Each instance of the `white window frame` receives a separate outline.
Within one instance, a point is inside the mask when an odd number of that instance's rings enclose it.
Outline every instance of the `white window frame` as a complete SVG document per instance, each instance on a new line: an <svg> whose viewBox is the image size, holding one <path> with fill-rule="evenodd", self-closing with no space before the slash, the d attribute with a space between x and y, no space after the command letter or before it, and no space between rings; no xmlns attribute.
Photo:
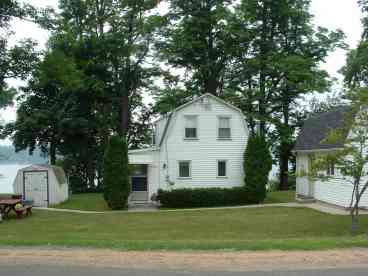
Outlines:
<svg viewBox="0 0 368 276"><path fill-rule="evenodd" d="M181 160L179 161L178 162L178 167L177 165L178 170L177 168L178 172L177 170L178 179L191 179L192 177L192 161L188 160ZM180 164L183 163L188 163L189 165L189 176L187 177L180 176Z"/></svg>
<svg viewBox="0 0 368 276"><path fill-rule="evenodd" d="M216 175L217 173L217 178L228 178L228 160L222 159L218 160L217 161L217 170ZM225 162L225 176L220 176L219 173L219 163L221 162Z"/></svg>
<svg viewBox="0 0 368 276"><path fill-rule="evenodd" d="M231 140L232 138L232 117L229 115L219 115L221 116L217 116L217 139L220 140ZM220 137L220 120L223 119L227 119L229 120L230 136L231 137Z"/></svg>
<svg viewBox="0 0 368 276"><path fill-rule="evenodd" d="M194 141L199 140L199 116L195 114L186 114L182 117L184 118L183 133L184 140L190 140ZM188 117L194 117L196 120L196 137L186 137L186 121Z"/></svg>

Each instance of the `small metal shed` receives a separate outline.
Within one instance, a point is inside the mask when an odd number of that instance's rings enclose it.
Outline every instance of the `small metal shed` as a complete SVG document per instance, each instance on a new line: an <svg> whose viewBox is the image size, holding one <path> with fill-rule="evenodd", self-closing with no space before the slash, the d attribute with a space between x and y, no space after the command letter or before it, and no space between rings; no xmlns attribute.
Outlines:
<svg viewBox="0 0 368 276"><path fill-rule="evenodd" d="M41 207L47 207L52 204L58 204L67 200L69 195L67 179L64 171L61 167L48 165L33 165L19 170L14 181L13 186L15 194L19 194L22 195L24 200L33 200L34 206Z"/></svg>

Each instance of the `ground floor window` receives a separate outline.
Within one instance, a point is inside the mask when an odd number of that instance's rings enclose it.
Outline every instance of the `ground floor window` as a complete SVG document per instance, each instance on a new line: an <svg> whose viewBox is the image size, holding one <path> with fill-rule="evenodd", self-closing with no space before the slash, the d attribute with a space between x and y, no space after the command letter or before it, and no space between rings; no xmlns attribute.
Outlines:
<svg viewBox="0 0 368 276"><path fill-rule="evenodd" d="M227 175L227 161L225 160L219 160L218 162L217 169L218 173L217 176L220 177L226 177Z"/></svg>
<svg viewBox="0 0 368 276"><path fill-rule="evenodd" d="M191 177L191 162L189 161L179 161L179 178L187 178Z"/></svg>

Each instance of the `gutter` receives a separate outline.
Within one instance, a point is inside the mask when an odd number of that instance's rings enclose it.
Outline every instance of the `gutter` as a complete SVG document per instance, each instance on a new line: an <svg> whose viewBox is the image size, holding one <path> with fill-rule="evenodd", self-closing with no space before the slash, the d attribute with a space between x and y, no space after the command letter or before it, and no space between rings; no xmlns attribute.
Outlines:
<svg viewBox="0 0 368 276"><path fill-rule="evenodd" d="M324 152L328 152L340 150L344 149L342 148L330 148L328 149L320 149L304 150L292 150L292 153L307 153Z"/></svg>

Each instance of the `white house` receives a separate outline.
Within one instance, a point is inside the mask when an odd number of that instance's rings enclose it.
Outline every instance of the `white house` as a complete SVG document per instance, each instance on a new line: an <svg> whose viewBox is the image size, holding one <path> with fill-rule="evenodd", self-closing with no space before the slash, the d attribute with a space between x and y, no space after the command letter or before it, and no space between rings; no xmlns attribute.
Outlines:
<svg viewBox="0 0 368 276"><path fill-rule="evenodd" d="M146 149L129 151L129 161L134 167L132 174L132 192L130 198L130 202L145 202L150 201L152 196L160 189L165 190L183 188L205 188L214 187L229 188L244 185L243 157L249 134L245 118L239 109L217 97L210 94L206 94L179 107L161 118L154 124L155 130L153 147Z"/></svg>
<svg viewBox="0 0 368 276"><path fill-rule="evenodd" d="M348 111L348 107L339 107L332 111L314 116L305 121L304 125L296 143L294 150L296 157L297 172L296 189L297 197L309 199L313 199L346 208L350 206L353 188L353 185L348 181L343 179L338 169L332 163L324 174L331 176L328 181L314 180L307 176L311 168L311 161L314 156L324 154L341 149L344 144L328 144L324 141L327 137L332 129L338 129L344 127L345 115ZM361 200L361 207L368 207L368 193L366 193Z"/></svg>

